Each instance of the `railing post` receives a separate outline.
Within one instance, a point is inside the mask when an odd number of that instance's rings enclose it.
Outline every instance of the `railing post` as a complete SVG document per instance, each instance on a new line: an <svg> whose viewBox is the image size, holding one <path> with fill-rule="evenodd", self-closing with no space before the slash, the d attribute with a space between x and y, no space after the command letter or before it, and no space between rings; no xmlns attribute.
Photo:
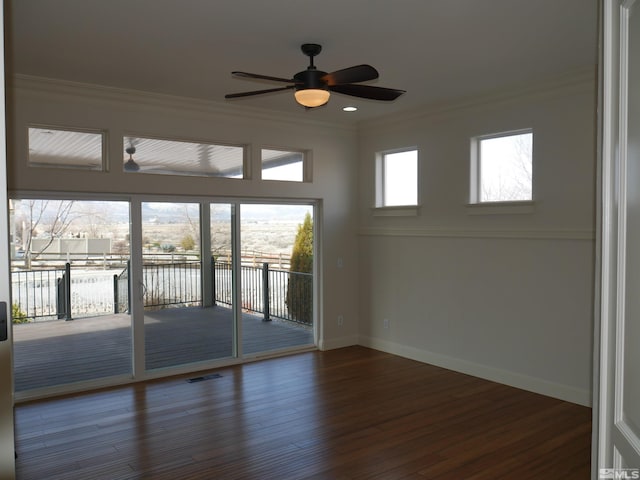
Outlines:
<svg viewBox="0 0 640 480"><path fill-rule="evenodd" d="M264 321L271 321L270 317L269 280L269 264L265 262L262 269L262 285L263 303Z"/></svg>
<svg viewBox="0 0 640 480"><path fill-rule="evenodd" d="M114 313L117 314L119 313L119 302L118 281L118 275L114 273L113 277L113 281L114 303Z"/></svg>
<svg viewBox="0 0 640 480"><path fill-rule="evenodd" d="M216 279L216 261L215 256L211 256L211 273L212 281L211 279L212 285L212 306L216 306L217 304L217 300Z"/></svg>
<svg viewBox="0 0 640 480"><path fill-rule="evenodd" d="M56 278L56 313L58 319L62 319L65 317L64 306L65 302L64 301L65 296L64 293L64 273L62 277Z"/></svg>
<svg viewBox="0 0 640 480"><path fill-rule="evenodd" d="M127 260L127 312L132 313L131 308L131 259ZM144 270L144 265L143 267L143 272Z"/></svg>
<svg viewBox="0 0 640 480"><path fill-rule="evenodd" d="M71 311L71 271L70 264L68 261L65 265L65 275L63 276L64 282L65 307L65 320L72 320Z"/></svg>

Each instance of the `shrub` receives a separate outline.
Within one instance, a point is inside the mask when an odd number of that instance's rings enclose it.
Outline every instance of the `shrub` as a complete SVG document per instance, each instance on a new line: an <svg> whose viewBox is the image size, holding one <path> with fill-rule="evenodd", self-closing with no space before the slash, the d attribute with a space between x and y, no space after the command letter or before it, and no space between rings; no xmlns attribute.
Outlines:
<svg viewBox="0 0 640 480"><path fill-rule="evenodd" d="M171 244L162 244L160 247L162 251L170 253L175 251L175 246Z"/></svg>
<svg viewBox="0 0 640 480"><path fill-rule="evenodd" d="M13 302L12 307L12 320L14 324L21 324L28 323L32 320L28 318L26 313L21 309L19 304Z"/></svg>
<svg viewBox="0 0 640 480"><path fill-rule="evenodd" d="M184 251L189 251L194 249L196 245L194 239L189 233L182 238L180 244Z"/></svg>
<svg viewBox="0 0 640 480"><path fill-rule="evenodd" d="M291 318L303 323L312 324L312 308L313 304L312 299L312 277L307 275L297 275L292 272L311 273L313 268L313 224L310 213L306 213L303 224L299 225L291 255L291 264L286 299L286 304Z"/></svg>

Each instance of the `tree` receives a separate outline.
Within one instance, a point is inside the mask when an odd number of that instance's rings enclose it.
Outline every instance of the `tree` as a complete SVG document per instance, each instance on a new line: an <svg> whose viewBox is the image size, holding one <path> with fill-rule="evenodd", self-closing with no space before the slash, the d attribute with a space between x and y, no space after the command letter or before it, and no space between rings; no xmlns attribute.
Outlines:
<svg viewBox="0 0 640 480"><path fill-rule="evenodd" d="M29 268L31 260L37 259L39 255L49 247L54 240L64 235L75 218L75 215L71 212L75 201L29 200L24 202L23 215L23 227L21 235L27 261L27 265ZM48 239L43 247L36 251L32 251L32 246L33 240L36 236Z"/></svg>
<svg viewBox="0 0 640 480"><path fill-rule="evenodd" d="M185 237L189 237L193 245L189 248L185 248L185 250L192 250L199 246L200 234L200 223L198 218L198 214L199 210L195 212L193 210L195 205L191 204L183 204L183 213L186 223L187 233ZM185 240L183 237L183 242Z"/></svg>
<svg viewBox="0 0 640 480"><path fill-rule="evenodd" d="M481 153L481 169L479 173L481 181L481 201L491 202L496 201L513 201L530 200L532 196L532 133L510 135L482 140L480 145Z"/></svg>
<svg viewBox="0 0 640 480"><path fill-rule="evenodd" d="M313 304L312 287L312 278L311 274L313 269L313 223L310 213L306 213L303 224L298 225L298 229L292 249L290 271L287 290L286 303L290 316L294 319L303 323L312 324L312 308Z"/></svg>

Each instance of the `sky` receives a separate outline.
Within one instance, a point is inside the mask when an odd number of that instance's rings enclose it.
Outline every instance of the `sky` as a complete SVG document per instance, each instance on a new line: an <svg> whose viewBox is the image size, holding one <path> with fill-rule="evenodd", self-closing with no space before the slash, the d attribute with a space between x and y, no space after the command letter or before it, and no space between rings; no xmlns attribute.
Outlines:
<svg viewBox="0 0 640 480"><path fill-rule="evenodd" d="M481 188L479 201L519 201L532 199L532 151L533 133L526 133L490 138L480 139L480 160L481 164L480 173Z"/></svg>
<svg viewBox="0 0 640 480"><path fill-rule="evenodd" d="M418 181L417 154L417 150L385 154L384 191L384 206L417 205L418 201L417 188Z"/></svg>

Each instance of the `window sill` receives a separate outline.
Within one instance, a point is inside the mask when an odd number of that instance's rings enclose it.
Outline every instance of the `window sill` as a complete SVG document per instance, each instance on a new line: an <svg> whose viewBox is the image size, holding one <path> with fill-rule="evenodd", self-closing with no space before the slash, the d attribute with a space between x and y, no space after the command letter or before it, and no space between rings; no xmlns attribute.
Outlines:
<svg viewBox="0 0 640 480"><path fill-rule="evenodd" d="M414 216L418 216L419 212L419 206L415 205L408 206L398 206L380 207L376 207L372 209L374 217L399 217Z"/></svg>
<svg viewBox="0 0 640 480"><path fill-rule="evenodd" d="M484 215L507 214L529 214L534 212L535 210L533 201L518 201L514 202L487 202L470 204L466 205L467 215Z"/></svg>

